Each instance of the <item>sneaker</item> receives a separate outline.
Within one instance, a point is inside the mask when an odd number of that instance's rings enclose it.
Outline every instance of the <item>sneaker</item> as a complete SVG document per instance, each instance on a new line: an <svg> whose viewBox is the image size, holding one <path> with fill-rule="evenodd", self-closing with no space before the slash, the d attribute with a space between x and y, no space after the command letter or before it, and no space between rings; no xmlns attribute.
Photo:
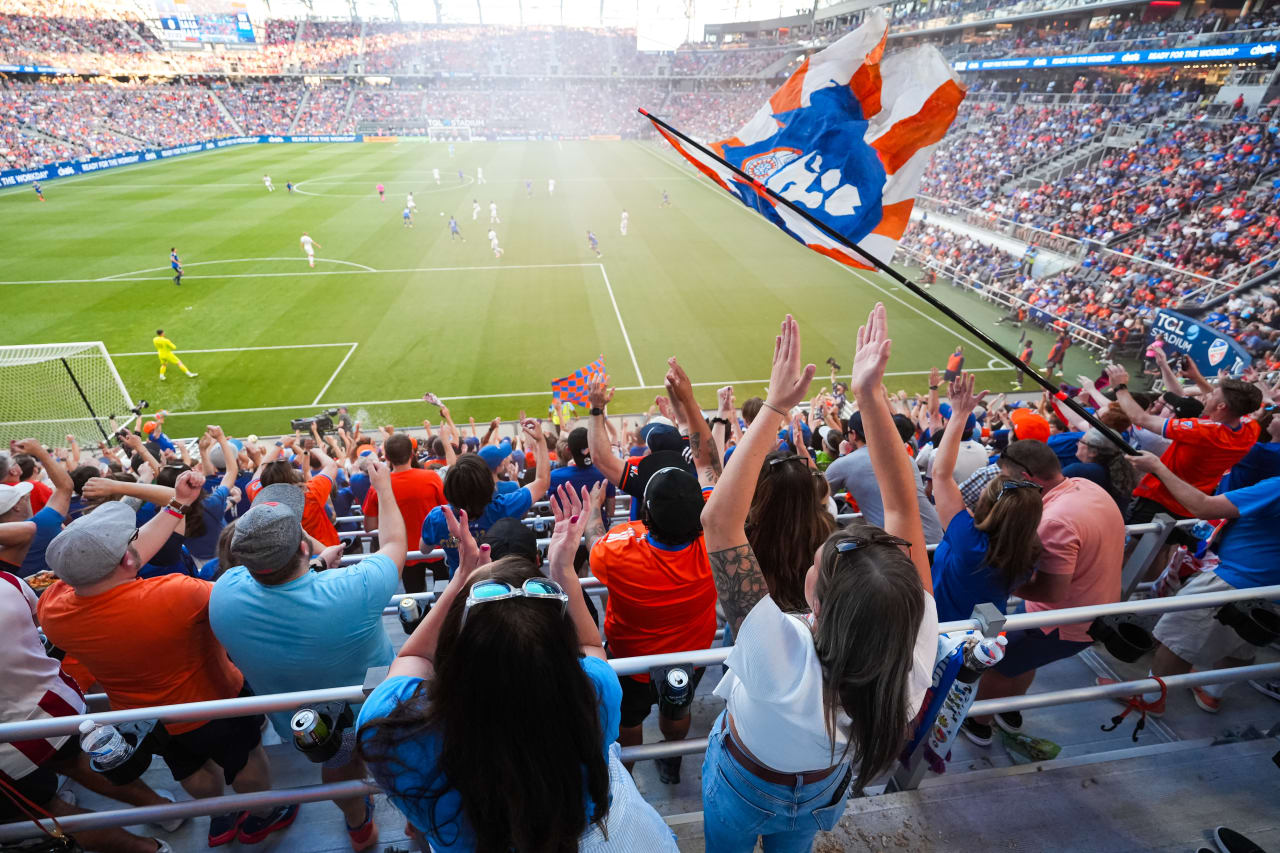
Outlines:
<svg viewBox="0 0 1280 853"><path fill-rule="evenodd" d="M287 828L296 819L299 809L298 803L286 806L280 806L276 808L266 817L258 817L251 814L247 815L240 827L238 841L243 844L258 844L274 832Z"/></svg>
<svg viewBox="0 0 1280 853"><path fill-rule="evenodd" d="M1214 840L1221 853L1265 853L1264 850L1245 836L1224 826L1219 826L1214 831Z"/></svg>
<svg viewBox="0 0 1280 853"><path fill-rule="evenodd" d="M1250 680L1248 683L1257 690L1270 698L1280 701L1280 680L1271 681L1267 682L1254 680Z"/></svg>
<svg viewBox="0 0 1280 853"><path fill-rule="evenodd" d="M1210 713L1217 713L1220 709L1220 698L1216 697L1199 687L1193 687L1192 691L1195 702L1203 711Z"/></svg>
<svg viewBox="0 0 1280 853"><path fill-rule="evenodd" d="M353 851L357 853L368 849L376 844L378 839L378 830L373 818L373 806L371 797L366 796L364 800L365 806L365 821L357 828L346 827L350 839Z"/></svg>
<svg viewBox="0 0 1280 853"><path fill-rule="evenodd" d="M199 374L196 372L189 372L187 375L191 378L196 378Z"/></svg>
<svg viewBox="0 0 1280 853"><path fill-rule="evenodd" d="M211 816L208 834L208 846L212 848L227 844L234 840L248 815L245 811Z"/></svg>
<svg viewBox="0 0 1280 853"><path fill-rule="evenodd" d="M161 381L165 381L167 380L167 376L163 374L162 373L159 377L160 382Z"/></svg>
<svg viewBox="0 0 1280 853"><path fill-rule="evenodd" d="M654 759L660 781L666 784L678 784L680 781L680 772L682 761L682 756L674 756L674 757Z"/></svg>
<svg viewBox="0 0 1280 853"><path fill-rule="evenodd" d="M966 737L977 746L984 747L990 747L993 737L993 729L991 725L987 724L981 724L970 718L965 720L962 725L961 730Z"/></svg>
<svg viewBox="0 0 1280 853"><path fill-rule="evenodd" d="M173 848L164 840L157 838L151 838L157 844L156 853L174 853Z"/></svg>
<svg viewBox="0 0 1280 853"><path fill-rule="evenodd" d="M1150 707L1146 712L1150 717L1162 717L1165 712L1165 701L1163 700ZM1118 680L1109 678L1100 677L1095 679L1095 684L1099 686L1105 686L1120 683ZM1130 697L1111 697L1113 700L1125 705Z"/></svg>
<svg viewBox="0 0 1280 853"><path fill-rule="evenodd" d="M994 718L995 723L1003 730L1010 734L1017 734L1021 731L1022 723L1022 716L1020 712L1016 711L996 714Z"/></svg>
<svg viewBox="0 0 1280 853"><path fill-rule="evenodd" d="M172 833L181 827L186 821L186 817L179 817L171 820L156 822L153 825L167 832ZM176 802L176 795L171 791L163 789L157 789L156 794L163 799L172 803Z"/></svg>

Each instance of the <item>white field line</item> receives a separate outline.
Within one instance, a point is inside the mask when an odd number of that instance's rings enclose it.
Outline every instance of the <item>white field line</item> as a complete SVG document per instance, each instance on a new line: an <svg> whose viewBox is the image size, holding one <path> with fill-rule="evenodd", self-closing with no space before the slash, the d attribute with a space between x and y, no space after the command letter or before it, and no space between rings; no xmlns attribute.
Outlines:
<svg viewBox="0 0 1280 853"><path fill-rule="evenodd" d="M224 264L247 263L262 261L293 261L300 262L305 261L306 257L294 257L273 257L243 258L219 260L197 261L182 264L183 268L216 264ZM128 277L150 272L171 270L170 266L143 269L101 277L97 281L132 280ZM374 268L354 262L335 259L316 259L321 262L345 265L358 268L370 272L376 272Z"/></svg>
<svg viewBox="0 0 1280 853"><path fill-rule="evenodd" d="M624 322L621 314L605 268L603 264L597 264L601 273L618 322L640 387L644 387L645 383Z"/></svg>
<svg viewBox="0 0 1280 853"><path fill-rule="evenodd" d="M967 338L959 331L943 323L879 284L867 276L860 270L841 264L833 259L828 259L846 272L857 277L886 296L898 302L961 341L994 359L998 356L978 343ZM720 190L705 182L699 177L686 173L676 164L670 161L638 142L638 147L679 173L681 177L692 181L698 185L707 189L748 215L755 217L746 207Z"/></svg>
<svg viewBox="0 0 1280 853"><path fill-rule="evenodd" d="M185 280L211 279L216 280L228 279L303 276L394 274L425 272L441 272L570 268L597 267L599 263L557 263L551 264L501 265L414 268L333 270L326 271L314 270L301 273L263 273L183 276ZM32 285L94 283L98 284L137 281L156 281L171 280L172 276L152 276L148 277L122 277L106 279L96 278L86 279L34 280L0 281L0 285ZM318 262L329 260L317 258Z"/></svg>
<svg viewBox="0 0 1280 853"><path fill-rule="evenodd" d="M340 342L336 343L320 343L289 345L277 345L238 347L208 348L196 349L179 349L174 351L184 353L241 352L267 350L346 347L353 348L358 344L354 342ZM116 352L108 353L112 358L121 357L156 356L156 350L129 352L122 353Z"/></svg>
<svg viewBox="0 0 1280 853"><path fill-rule="evenodd" d="M333 372L324 386L314 399L312 405L318 405L321 399L357 348L358 343L352 343L348 351Z"/></svg>
<svg viewBox="0 0 1280 853"><path fill-rule="evenodd" d="M73 182L109 175L122 175L124 170L132 170L142 166L153 167L169 163L187 162L198 156L237 150L254 150L256 146L252 144L238 146L229 146L222 148L210 149L160 160L144 161L101 171L73 176L48 178L44 183L53 186L61 187ZM29 183L13 188L0 191L0 197L32 191ZM128 188L128 184L121 184L119 188ZM181 185L185 186L204 186L202 185Z"/></svg>

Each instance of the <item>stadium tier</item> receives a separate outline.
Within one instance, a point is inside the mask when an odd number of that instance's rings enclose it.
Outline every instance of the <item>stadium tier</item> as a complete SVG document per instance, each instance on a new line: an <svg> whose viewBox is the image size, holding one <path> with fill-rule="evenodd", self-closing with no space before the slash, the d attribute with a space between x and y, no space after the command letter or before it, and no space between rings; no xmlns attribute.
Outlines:
<svg viewBox="0 0 1280 853"><path fill-rule="evenodd" d="M552 4L186 0L5 0L0 18L0 665L0 849L180 853L216 847L284 853L451 851L1058 851L1279 850L1280 726L1280 6L1121 0L938 0L887 5L821 0L789 17L707 23L696 1L677 14L612 0ZM663 28L684 33L674 50L648 50Z"/></svg>

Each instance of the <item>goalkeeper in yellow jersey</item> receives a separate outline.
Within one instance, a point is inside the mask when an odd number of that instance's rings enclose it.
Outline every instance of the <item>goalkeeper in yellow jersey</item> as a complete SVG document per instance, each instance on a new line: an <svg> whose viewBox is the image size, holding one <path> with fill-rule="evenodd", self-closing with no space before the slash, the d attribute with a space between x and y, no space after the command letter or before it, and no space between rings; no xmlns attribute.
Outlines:
<svg viewBox="0 0 1280 853"><path fill-rule="evenodd" d="M160 380L166 380L166 369L169 364L174 364L189 377L195 377L199 375L189 370L175 354L176 345L164 335L163 329L157 329L156 337L152 339L160 361L159 376Z"/></svg>

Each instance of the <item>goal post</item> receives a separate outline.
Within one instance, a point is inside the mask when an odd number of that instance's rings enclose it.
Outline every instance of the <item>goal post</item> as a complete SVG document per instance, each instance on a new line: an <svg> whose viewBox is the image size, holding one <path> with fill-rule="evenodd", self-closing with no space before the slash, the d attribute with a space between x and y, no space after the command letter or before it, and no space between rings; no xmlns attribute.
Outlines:
<svg viewBox="0 0 1280 853"><path fill-rule="evenodd" d="M8 438L34 437L47 445L61 446L67 435L74 435L80 443L95 444L110 437L109 418L128 414L134 403L102 341L9 346L0 346L0 428Z"/></svg>
<svg viewBox="0 0 1280 853"><path fill-rule="evenodd" d="M428 137L430 142L468 142L472 141L471 130L469 126L458 124L435 126L428 127Z"/></svg>

